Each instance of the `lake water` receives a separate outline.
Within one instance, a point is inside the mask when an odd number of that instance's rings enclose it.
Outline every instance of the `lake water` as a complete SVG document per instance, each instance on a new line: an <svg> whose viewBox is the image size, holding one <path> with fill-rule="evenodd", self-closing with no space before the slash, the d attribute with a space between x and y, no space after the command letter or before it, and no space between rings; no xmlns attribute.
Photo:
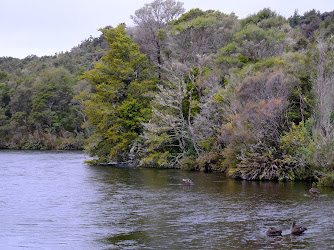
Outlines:
<svg viewBox="0 0 334 250"><path fill-rule="evenodd" d="M0 249L186 249L334 249L334 188L321 188L318 198L311 198L308 192L311 183L248 182L227 179L220 173L185 172L177 170L140 169L120 167L102 167L90 166L83 163L87 156L80 152L0 151ZM306 226L308 230L301 236L291 236L288 231L293 220ZM283 237L266 237L265 230L272 226L283 228ZM187 186L182 183L182 178L189 178L193 180L193 185Z"/></svg>

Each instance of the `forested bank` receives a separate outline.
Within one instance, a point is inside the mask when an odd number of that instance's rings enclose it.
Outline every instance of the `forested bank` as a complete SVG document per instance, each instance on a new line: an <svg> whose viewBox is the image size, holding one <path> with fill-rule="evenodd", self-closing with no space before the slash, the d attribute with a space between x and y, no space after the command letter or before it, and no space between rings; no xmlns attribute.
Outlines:
<svg viewBox="0 0 334 250"><path fill-rule="evenodd" d="M85 148L90 155L95 156L94 164L107 164L111 162L124 162L146 167L179 168L190 170L223 171L230 177L252 180L300 180L317 179L321 185L333 185L334 181L334 39L334 12L321 13L313 9L301 15L297 11L288 19L269 9L264 9L243 19L215 10L204 11L196 8L185 13L182 3L171 0L157 0L136 11L132 17L135 26L131 27L124 25L103 28L101 37L88 39L68 52L46 57L31 56L21 60L12 58L0 58L0 147L22 149L76 149Z"/></svg>
<svg viewBox="0 0 334 250"><path fill-rule="evenodd" d="M88 129L82 127L83 122L87 119L82 104L73 97L83 92L91 91L91 87L87 82L80 79L80 77L84 72L93 68L93 64L99 60L107 49L107 44L103 37L95 38L92 37L82 42L79 46L73 48L70 52L61 53L51 56L38 57L33 55L27 57L21 60L19 59L7 57L0 58L0 148L19 149L82 149L84 144L84 139L91 134Z"/></svg>

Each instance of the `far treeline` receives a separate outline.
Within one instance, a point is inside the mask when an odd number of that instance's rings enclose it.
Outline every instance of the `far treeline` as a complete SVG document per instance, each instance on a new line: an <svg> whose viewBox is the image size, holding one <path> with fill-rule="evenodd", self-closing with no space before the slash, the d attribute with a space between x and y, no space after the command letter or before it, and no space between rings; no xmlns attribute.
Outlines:
<svg viewBox="0 0 334 250"><path fill-rule="evenodd" d="M125 163L143 167L170 168L180 168L186 170L223 171L230 177L251 180L314 180L320 185L334 186L334 11L322 13L313 9L301 15L297 11L288 19L267 8L240 20L234 13L224 15L221 11L193 9L185 13L183 3L172 0L157 0L138 9L131 17L135 25L128 28L125 24L100 29L102 35L97 38L91 37L70 51L50 56L38 57L33 55L21 60L9 57L0 58L0 149L85 149L94 159L91 164Z"/></svg>

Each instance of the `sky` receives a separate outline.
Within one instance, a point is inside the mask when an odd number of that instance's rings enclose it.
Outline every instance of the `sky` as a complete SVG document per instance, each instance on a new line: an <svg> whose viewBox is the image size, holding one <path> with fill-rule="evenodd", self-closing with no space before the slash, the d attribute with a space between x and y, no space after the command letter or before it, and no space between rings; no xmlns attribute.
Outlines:
<svg viewBox="0 0 334 250"><path fill-rule="evenodd" d="M114 27L121 23L125 23L131 27L133 24L130 16L147 3L153 2L153 0L0 0L1 5L0 24L0 57L9 57L24 58L30 55L35 55L39 56L50 55L61 52L69 51L83 41L91 36L97 37L101 34L98 29L110 25ZM229 14L233 12L240 18L244 18L251 14L256 13L264 8L268 8L288 18L293 15L296 9L299 14L303 14L307 11L314 9L324 12L334 10L334 0L183 0L185 10L188 11L193 8L218 10L224 13Z"/></svg>

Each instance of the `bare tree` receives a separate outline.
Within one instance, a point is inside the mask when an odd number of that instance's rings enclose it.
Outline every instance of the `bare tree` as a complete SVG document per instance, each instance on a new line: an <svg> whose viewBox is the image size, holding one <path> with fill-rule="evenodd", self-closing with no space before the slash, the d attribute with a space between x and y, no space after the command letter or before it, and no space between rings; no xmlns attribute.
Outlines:
<svg viewBox="0 0 334 250"><path fill-rule="evenodd" d="M159 75L161 78L161 74L160 70L163 63L162 54L162 49L165 42L163 38L159 35L159 31L166 29L168 22L169 22L184 13L183 3L172 0L156 0L149 4L145 4L145 6L139 9L135 13L135 15L131 16L132 19L137 26L134 31L134 39L137 44L141 47L141 52L147 54L149 60L159 67Z"/></svg>
<svg viewBox="0 0 334 250"><path fill-rule="evenodd" d="M196 139L198 141L204 142L212 139L213 138L217 138L220 132L221 127L224 121L225 115L225 110L221 109L220 106L219 101L216 100L216 96L219 95L222 85L220 84L218 74L214 71L202 78L204 88L203 91L203 96L199 105L200 109L200 113L196 114L193 121Z"/></svg>
<svg viewBox="0 0 334 250"><path fill-rule="evenodd" d="M329 137L332 132L333 134L333 124L331 120L331 115L334 110L334 78L333 61L332 59L334 47L334 41L330 40L326 42L320 35L317 40L317 55L316 68L315 87L315 91L317 99L316 108L317 106L316 119L317 123L316 125L317 129L321 135L325 137Z"/></svg>
<svg viewBox="0 0 334 250"><path fill-rule="evenodd" d="M181 159L187 151L190 137L189 129L187 124L187 120L184 116L183 109L183 101L185 100L187 93L187 88L184 80L184 72L183 65L179 63L175 63L173 64L165 65L164 70L168 72L167 76L168 80L167 82L158 86L159 90L153 101L152 116L151 120L147 123L143 124L144 128L144 133L143 137L145 145L143 148L143 157L140 164L143 165L153 165L159 162L159 166L169 167L173 167L179 164Z"/></svg>

